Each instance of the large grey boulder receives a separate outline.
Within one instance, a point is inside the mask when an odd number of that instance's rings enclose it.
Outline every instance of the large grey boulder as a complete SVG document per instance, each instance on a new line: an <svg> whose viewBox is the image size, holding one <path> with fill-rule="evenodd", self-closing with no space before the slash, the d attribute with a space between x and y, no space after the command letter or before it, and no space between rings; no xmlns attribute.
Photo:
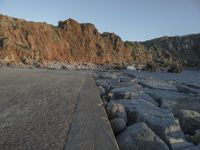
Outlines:
<svg viewBox="0 0 200 150"><path fill-rule="evenodd" d="M196 144L200 144L200 129L199 129L195 131L195 133L192 138L194 140L192 142Z"/></svg>
<svg viewBox="0 0 200 150"><path fill-rule="evenodd" d="M116 137L120 150L169 150L168 146L145 124L140 122L127 127L127 128Z"/></svg>
<svg viewBox="0 0 200 150"><path fill-rule="evenodd" d="M200 129L196 130L195 129L195 134L193 135L186 135L186 137L187 141L188 141L195 144L200 144Z"/></svg>
<svg viewBox="0 0 200 150"><path fill-rule="evenodd" d="M120 82L126 82L126 83L131 81L131 79L129 77L125 76L121 76L120 78L119 76Z"/></svg>
<svg viewBox="0 0 200 150"><path fill-rule="evenodd" d="M191 82L189 83L182 83L182 84L194 89L199 89L200 91L200 84Z"/></svg>
<svg viewBox="0 0 200 150"><path fill-rule="evenodd" d="M179 110L176 115L176 116L179 120L181 128L186 134L194 134L195 132L195 130L200 129L200 113L196 112L197 111L185 110Z"/></svg>
<svg viewBox="0 0 200 150"><path fill-rule="evenodd" d="M100 72L102 73L98 73L99 78L106 79L112 79L117 78L117 74L112 72Z"/></svg>
<svg viewBox="0 0 200 150"><path fill-rule="evenodd" d="M128 115L128 124L132 124L138 122L143 122L147 124L158 136L170 146L171 146L170 139L170 138L179 139L184 139L184 135L183 132L182 132L178 121L169 110L162 109L144 100L127 100L121 99L123 100L116 100L113 102L120 104L124 106L126 111Z"/></svg>
<svg viewBox="0 0 200 150"><path fill-rule="evenodd" d="M111 102L109 102L106 106L106 111L109 119L111 120L117 118L121 118L125 120L126 123L127 121L127 115L125 109L123 105Z"/></svg>
<svg viewBox="0 0 200 150"><path fill-rule="evenodd" d="M139 84L140 84L144 87L146 87L152 89L164 90L171 91L178 91L176 86L168 82L160 80L146 79L144 79L140 81Z"/></svg>
<svg viewBox="0 0 200 150"><path fill-rule="evenodd" d="M158 106L158 103L150 96L144 92L142 87L138 84L136 83L132 83L132 86L125 87L121 87L112 89L110 93L112 93L114 98L114 99L118 100L116 99L143 99L152 103L157 106Z"/></svg>
<svg viewBox="0 0 200 150"><path fill-rule="evenodd" d="M193 85L192 87L190 84L190 87L184 84L177 84L177 87L179 91L184 93L198 95L200 96L200 89L194 87L198 87Z"/></svg>
<svg viewBox="0 0 200 150"><path fill-rule="evenodd" d="M102 80L96 80L97 87L98 86L100 86L104 88L105 89L105 93L108 93L110 90L110 86L106 81Z"/></svg>
<svg viewBox="0 0 200 150"><path fill-rule="evenodd" d="M181 139L169 138L169 140L171 144L170 148L173 150L182 150L182 149L194 146L195 145L191 143L186 141L187 140Z"/></svg>
<svg viewBox="0 0 200 150"><path fill-rule="evenodd" d="M110 123L112 128L115 135L119 134L120 132L126 128L126 123L124 119L120 118L116 118L110 121Z"/></svg>
<svg viewBox="0 0 200 150"><path fill-rule="evenodd" d="M128 82L109 82L111 90L116 88L125 87L129 87L134 85L130 82L126 83Z"/></svg>
<svg viewBox="0 0 200 150"><path fill-rule="evenodd" d="M193 146L188 148L182 149L185 150L200 150L200 145L195 145L197 146Z"/></svg>
<svg viewBox="0 0 200 150"><path fill-rule="evenodd" d="M151 96L154 99L158 102L161 108L170 109L168 110L176 111L180 109L188 109L200 112L200 98L198 97L190 96L184 93L182 93L174 91L157 90L155 89L145 89L145 92Z"/></svg>
<svg viewBox="0 0 200 150"><path fill-rule="evenodd" d="M121 87L112 89L111 92L112 93L114 94L115 99L121 99L125 98L126 99L130 99L132 97L138 96L139 94L139 92L140 88L136 88L136 84L135 86L125 87Z"/></svg>

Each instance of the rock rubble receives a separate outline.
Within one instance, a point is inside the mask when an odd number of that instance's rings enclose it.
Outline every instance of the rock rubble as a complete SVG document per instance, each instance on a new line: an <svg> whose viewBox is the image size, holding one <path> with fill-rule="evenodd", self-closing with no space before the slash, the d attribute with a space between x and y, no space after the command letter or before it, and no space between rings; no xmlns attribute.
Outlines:
<svg viewBox="0 0 200 150"><path fill-rule="evenodd" d="M173 150L193 149L195 150L199 148L200 136L200 124L199 120L200 114L200 97L198 93L200 85L192 83L183 83L171 81L167 81L144 78L140 78L126 73L114 70L112 71L97 71L95 75L96 82L101 94L102 99L105 104L106 111L118 143L121 150L128 150L132 149L145 150L156 150L154 149L164 150L168 149Z"/></svg>

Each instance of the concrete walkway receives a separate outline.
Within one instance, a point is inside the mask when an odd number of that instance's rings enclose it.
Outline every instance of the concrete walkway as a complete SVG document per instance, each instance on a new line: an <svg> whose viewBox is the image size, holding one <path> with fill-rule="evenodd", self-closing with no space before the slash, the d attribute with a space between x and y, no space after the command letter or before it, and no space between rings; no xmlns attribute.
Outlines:
<svg viewBox="0 0 200 150"><path fill-rule="evenodd" d="M94 80L91 74L82 72L64 71L37 70L0 68L0 150L118 150L118 148L110 127L106 114L102 105L100 99Z"/></svg>

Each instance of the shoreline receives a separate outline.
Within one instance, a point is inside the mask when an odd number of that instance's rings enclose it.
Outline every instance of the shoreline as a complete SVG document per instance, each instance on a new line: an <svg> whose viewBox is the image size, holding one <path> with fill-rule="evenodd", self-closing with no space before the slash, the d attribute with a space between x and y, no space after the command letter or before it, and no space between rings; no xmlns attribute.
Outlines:
<svg viewBox="0 0 200 150"><path fill-rule="evenodd" d="M147 149L159 149L168 150L199 148L200 140L200 120L197 118L200 118L200 84L179 82L180 81L166 81L158 79L144 77L140 78L130 73L115 71L97 71L95 75L96 83L98 87L101 98L104 105L114 133L120 149L143 149L145 144ZM151 145L147 144L151 141Z"/></svg>
<svg viewBox="0 0 200 150"><path fill-rule="evenodd" d="M41 69L60 70L97 70L95 71L102 70L132 70L132 71L134 70L154 72L167 72L167 71L170 67L171 66L163 67L157 66L160 68L157 70L152 70L144 69L145 67L145 65L144 65L137 67L136 68L134 64L130 65L109 64L102 64L84 63L69 63L51 62L47 62L43 64L30 64L32 65L20 63L18 64L7 63L0 60L0 67L18 68L31 69ZM196 66L198 67L183 67L182 70L200 70L200 67ZM179 71L178 73L180 73Z"/></svg>

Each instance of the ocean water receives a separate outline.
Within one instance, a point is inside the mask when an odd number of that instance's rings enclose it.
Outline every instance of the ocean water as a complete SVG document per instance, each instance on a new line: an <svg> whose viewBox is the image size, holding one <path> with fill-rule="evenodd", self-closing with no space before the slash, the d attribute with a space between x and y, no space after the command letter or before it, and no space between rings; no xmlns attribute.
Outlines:
<svg viewBox="0 0 200 150"><path fill-rule="evenodd" d="M163 80L183 82L188 82L186 83L190 82L198 84L200 84L200 70L185 70L181 73L169 73L165 71L161 72L151 72L147 71L133 70L124 70L125 73L129 73L140 78L150 78L154 79Z"/></svg>

